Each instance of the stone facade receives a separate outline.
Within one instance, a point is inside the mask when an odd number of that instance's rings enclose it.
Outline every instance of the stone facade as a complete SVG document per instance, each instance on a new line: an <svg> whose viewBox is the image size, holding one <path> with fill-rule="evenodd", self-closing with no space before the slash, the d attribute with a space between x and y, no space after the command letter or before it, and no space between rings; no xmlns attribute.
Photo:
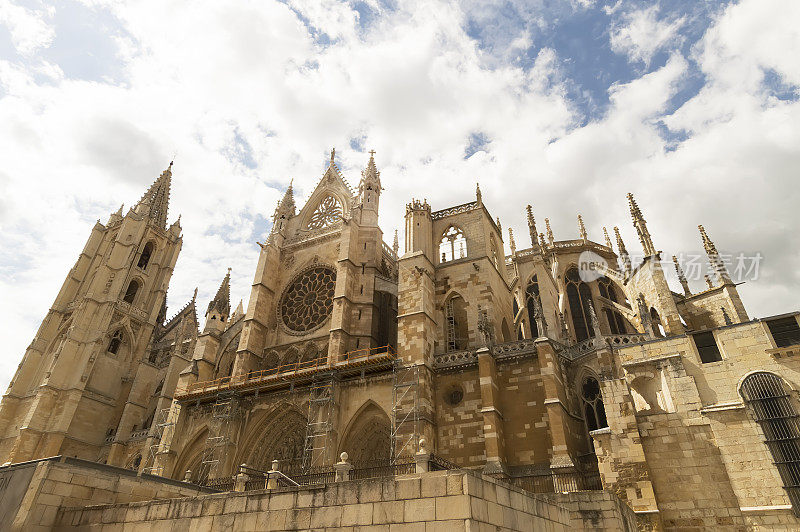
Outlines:
<svg viewBox="0 0 800 532"><path fill-rule="evenodd" d="M266 491L193 497L154 502L110 505L63 511L59 514L55 530L151 530L155 525L158 529L207 530L317 530L331 532L422 532L482 530L528 531L532 530L553 531L591 529L631 530L635 523L633 513L624 505L614 505L608 495L601 492L588 493L580 497L563 496L555 500L462 472L445 471L382 479L343 482L316 488L291 488L274 492Z"/></svg>
<svg viewBox="0 0 800 532"><path fill-rule="evenodd" d="M273 213L273 226L261 249L248 304L230 311L230 270L207 308L201 332L194 298L168 321L163 299L181 242L178 222L165 229L170 170L165 171L132 211L114 213L105 226L99 224L28 350L0 406L0 461L11 463L61 454L213 486L228 486L241 464L266 472L275 459L289 476L330 472L342 451L350 454L356 468L393 463L414 456L423 446L452 467L471 468L534 493L565 493L557 504L571 505L584 490L606 489L632 509L642 529L796 527L800 501L800 430L797 401L798 313L752 320L704 227L698 229L713 272L706 290L693 295L676 259L681 292L672 291L640 207L630 194L627 202L645 257L634 265L616 227L616 250L607 232L603 244L590 240L579 215L576 239L556 240L547 218L540 233L531 206L527 208L530 247L518 248L509 229L507 254L500 220L492 217L477 188L473 201L435 211L425 200L411 200L406 207L404 244L385 245L378 220L382 183L372 155L354 191L332 159L305 206L296 208L291 185ZM616 503L613 497L571 523L585 528Z"/></svg>

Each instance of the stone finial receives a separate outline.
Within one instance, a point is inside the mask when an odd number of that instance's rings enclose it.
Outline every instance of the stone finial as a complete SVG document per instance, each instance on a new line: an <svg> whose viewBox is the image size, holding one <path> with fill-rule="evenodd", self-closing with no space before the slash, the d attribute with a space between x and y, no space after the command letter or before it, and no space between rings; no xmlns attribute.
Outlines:
<svg viewBox="0 0 800 532"><path fill-rule="evenodd" d="M708 261L715 273L718 281L721 284L725 284L726 282L730 282L730 276L724 263L721 259L718 251L715 245L708 236L705 229L702 225L698 225L704 248L708 257Z"/></svg>
<svg viewBox="0 0 800 532"><path fill-rule="evenodd" d="M534 216L532 212L532 207L529 203L526 207L527 220L531 242L532 247L536 248L539 243L537 237L537 232L535 220Z"/></svg>
<svg viewBox="0 0 800 532"><path fill-rule="evenodd" d="M543 250L545 249L546 245L546 243L544 233L539 233L539 244Z"/></svg>
<svg viewBox="0 0 800 532"><path fill-rule="evenodd" d="M714 287L713 283L709 275L705 274L704 277L705 280L708 288L710 289Z"/></svg>
<svg viewBox="0 0 800 532"><path fill-rule="evenodd" d="M554 242L554 237L553 232L551 228L549 218L545 218L545 223L548 241L551 247L553 246Z"/></svg>
<svg viewBox="0 0 800 532"><path fill-rule="evenodd" d="M579 228L579 235L582 240L586 241L588 238L587 232L581 215L580 214L577 216Z"/></svg>
<svg viewBox="0 0 800 532"><path fill-rule="evenodd" d="M279 461L277 460L273 460L271 463L271 471L278 471L279 465Z"/></svg>
<svg viewBox="0 0 800 532"><path fill-rule="evenodd" d="M509 243L512 255L516 255L516 246L513 234L513 230L510 226L508 229L509 237Z"/></svg>
<svg viewBox="0 0 800 532"><path fill-rule="evenodd" d="M348 461L349 457L348 452L342 452L340 455L340 461L334 465L335 477L335 482L341 482L350 480L350 473L354 466Z"/></svg>
<svg viewBox="0 0 800 532"><path fill-rule="evenodd" d="M481 204L482 202L482 196L480 188L479 183L476 183L476 199L477 203Z"/></svg>
<svg viewBox="0 0 800 532"><path fill-rule="evenodd" d="M336 147L332 148L330 158L330 165L332 165L334 164L335 156L335 148Z"/></svg>
<svg viewBox="0 0 800 532"><path fill-rule="evenodd" d="M603 228L603 232L605 241L605 245L610 249L613 249L612 244L612 242L610 238L606 227L604 226Z"/></svg>
<svg viewBox="0 0 800 532"><path fill-rule="evenodd" d="M187 469L184 477L183 482L187 482L187 483L191 482L191 479L192 471Z"/></svg>
<svg viewBox="0 0 800 532"><path fill-rule="evenodd" d="M624 269L625 274L629 276L632 271L631 260L629 255L626 249L620 233L619 229L616 225L613 229L614 229L616 239L619 252L619 256L622 261Z"/></svg>
<svg viewBox="0 0 800 532"><path fill-rule="evenodd" d="M496 217L496 223L498 230L500 238L502 239L502 227L501 222L499 217L500 216Z"/></svg>
<svg viewBox="0 0 800 532"><path fill-rule="evenodd" d="M691 291L689 287L688 282L676 256L673 254L672 258L677 275L680 283L684 291L687 296L691 295Z"/></svg>
<svg viewBox="0 0 800 532"><path fill-rule="evenodd" d="M340 462L345 463L347 463L349 458L349 456L347 452L342 452L340 455Z"/></svg>
<svg viewBox="0 0 800 532"><path fill-rule="evenodd" d="M396 229L395 228L392 249L396 257L399 253L399 247L398 230Z"/></svg>
<svg viewBox="0 0 800 532"><path fill-rule="evenodd" d="M420 453L424 453L427 452L426 448L426 441L424 438L420 438L419 441L419 451Z"/></svg>
<svg viewBox="0 0 800 532"><path fill-rule="evenodd" d="M650 235L646 225L646 222L631 192L627 196L634 227L636 228L639 238L646 256L652 256L657 254Z"/></svg>

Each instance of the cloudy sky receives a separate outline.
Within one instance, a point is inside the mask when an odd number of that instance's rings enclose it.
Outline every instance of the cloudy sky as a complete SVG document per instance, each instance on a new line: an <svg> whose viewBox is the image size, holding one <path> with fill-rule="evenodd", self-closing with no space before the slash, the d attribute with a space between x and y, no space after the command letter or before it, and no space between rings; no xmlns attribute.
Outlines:
<svg viewBox="0 0 800 532"><path fill-rule="evenodd" d="M531 202L541 229L549 216L557 239L578 238L576 215L582 214L592 239L602 242L602 227L619 225L630 251L641 249L629 221L625 192L635 193L658 250L688 256L702 251L696 225L702 222L721 251L762 257L757 275L740 288L753 317L797 309L800 140L800 4L795 0L608 2L585 0L437 1L155 1L65 0L54 3L0 0L0 298L2 302L0 386L6 385L96 221L136 199L175 157L170 221L182 214L184 245L169 292L170 313L177 311L198 285L201 308L211 298L228 266L233 267L233 303L248 296L258 252L276 203L292 178L301 204L321 176L332 146L337 148L337 162L354 186L373 148L384 184L381 219L387 243L401 223L406 200L425 196L435 209L473 200L476 180L491 211L516 231L518 247L529 247L523 207Z"/></svg>

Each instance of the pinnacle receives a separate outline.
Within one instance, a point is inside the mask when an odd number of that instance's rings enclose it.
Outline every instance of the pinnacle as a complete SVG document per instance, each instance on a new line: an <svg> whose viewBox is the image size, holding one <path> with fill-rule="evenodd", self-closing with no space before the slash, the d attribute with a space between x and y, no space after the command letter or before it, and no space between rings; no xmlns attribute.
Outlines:
<svg viewBox="0 0 800 532"><path fill-rule="evenodd" d="M138 202L137 206L142 205L146 205L150 207L148 216L162 229L166 227L167 214L168 210L171 180L172 175L171 170L173 163L171 161L168 167L165 171L164 170Z"/></svg>
<svg viewBox="0 0 800 532"><path fill-rule="evenodd" d="M220 314L227 316L230 312L230 275L231 269L228 267L228 271L219 288L213 300L209 304L207 314L216 309Z"/></svg>

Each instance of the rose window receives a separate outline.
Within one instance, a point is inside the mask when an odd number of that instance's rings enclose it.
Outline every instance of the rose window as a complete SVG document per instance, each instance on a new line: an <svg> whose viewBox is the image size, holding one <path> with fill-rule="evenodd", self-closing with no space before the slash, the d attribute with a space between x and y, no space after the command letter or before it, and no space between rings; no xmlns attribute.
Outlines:
<svg viewBox="0 0 800 532"><path fill-rule="evenodd" d="M284 325L294 332L306 332L314 329L322 324L332 312L336 274L334 270L326 267L317 267L304 272L291 284L282 297L280 308Z"/></svg>
<svg viewBox="0 0 800 532"><path fill-rule="evenodd" d="M321 229L332 225L338 221L342 215L342 209L338 201L333 196L328 196L323 199L311 215L308 224L308 228L313 229Z"/></svg>

